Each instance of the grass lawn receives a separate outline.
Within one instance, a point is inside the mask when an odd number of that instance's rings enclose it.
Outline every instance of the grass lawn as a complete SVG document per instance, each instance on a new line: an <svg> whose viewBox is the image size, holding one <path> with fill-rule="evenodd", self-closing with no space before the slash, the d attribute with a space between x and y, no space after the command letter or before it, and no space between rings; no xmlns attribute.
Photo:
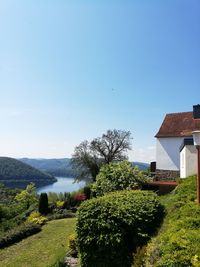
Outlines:
<svg viewBox="0 0 200 267"><path fill-rule="evenodd" d="M62 258L66 254L68 244L67 243L68 237L73 231L75 227L75 221L74 217L69 219L65 219L50 221L43 227L41 232L27 238L7 248L0 250L0 267L45 267L50 266L55 263L58 259Z"/></svg>

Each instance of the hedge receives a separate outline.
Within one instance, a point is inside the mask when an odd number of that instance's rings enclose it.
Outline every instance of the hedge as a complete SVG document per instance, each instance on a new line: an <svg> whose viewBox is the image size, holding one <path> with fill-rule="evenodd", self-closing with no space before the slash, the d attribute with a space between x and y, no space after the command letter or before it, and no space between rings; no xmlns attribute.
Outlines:
<svg viewBox="0 0 200 267"><path fill-rule="evenodd" d="M25 238L32 235L37 233L41 231L41 226L36 224L24 224L17 228L13 229L7 233L6 234L6 235L0 238L0 248L3 248L13 244L20 241Z"/></svg>
<svg viewBox="0 0 200 267"><path fill-rule="evenodd" d="M77 229L77 242L80 254L82 267L130 267L132 262L132 254L138 246L142 246L154 232L160 223L164 213L163 207L158 200L156 195L152 192L136 191L117 191L98 198L85 201L80 207L78 211Z"/></svg>

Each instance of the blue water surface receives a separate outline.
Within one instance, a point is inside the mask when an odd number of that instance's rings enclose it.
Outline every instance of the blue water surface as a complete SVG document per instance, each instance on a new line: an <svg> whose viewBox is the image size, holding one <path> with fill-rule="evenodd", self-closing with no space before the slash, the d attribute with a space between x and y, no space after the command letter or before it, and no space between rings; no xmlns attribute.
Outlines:
<svg viewBox="0 0 200 267"><path fill-rule="evenodd" d="M56 177L57 181L58 182L53 183L53 184L41 187L40 186L37 190L37 193L42 193L47 192L45 193L52 192L58 193L63 192L71 192L76 191L85 186L85 182L81 182L77 183L76 181L74 184L74 178L64 177Z"/></svg>

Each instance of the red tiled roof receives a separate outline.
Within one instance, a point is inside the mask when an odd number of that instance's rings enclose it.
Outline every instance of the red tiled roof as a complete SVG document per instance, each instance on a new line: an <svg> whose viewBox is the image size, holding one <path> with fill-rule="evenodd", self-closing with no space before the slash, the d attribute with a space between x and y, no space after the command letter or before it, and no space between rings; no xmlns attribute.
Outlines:
<svg viewBox="0 0 200 267"><path fill-rule="evenodd" d="M183 112L181 113L175 113L167 114L158 132L155 136L156 137L187 137L192 136L192 131L196 130L200 130L200 119L194 119L193 116L193 112Z"/></svg>

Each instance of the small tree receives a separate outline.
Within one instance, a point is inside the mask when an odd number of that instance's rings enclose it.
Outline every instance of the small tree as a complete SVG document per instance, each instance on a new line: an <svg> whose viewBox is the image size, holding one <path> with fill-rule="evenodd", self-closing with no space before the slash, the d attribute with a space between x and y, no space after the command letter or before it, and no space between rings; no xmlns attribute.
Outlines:
<svg viewBox="0 0 200 267"><path fill-rule="evenodd" d="M23 190L15 196L15 200L22 205L27 209L32 205L36 203L38 200L36 191L36 187L35 187L34 183L30 183L29 186L28 184L25 190Z"/></svg>
<svg viewBox="0 0 200 267"><path fill-rule="evenodd" d="M97 196L101 196L109 192L123 190L137 189L140 188L143 183L146 182L147 178L137 167L132 167L131 163L127 161L121 161L123 162L116 163L112 163L102 166L98 175L97 176L96 181L93 186L93 190L96 194Z"/></svg>
<svg viewBox="0 0 200 267"><path fill-rule="evenodd" d="M42 193L40 194L39 203L39 213L43 214L47 214L48 212L48 198L47 193Z"/></svg>

